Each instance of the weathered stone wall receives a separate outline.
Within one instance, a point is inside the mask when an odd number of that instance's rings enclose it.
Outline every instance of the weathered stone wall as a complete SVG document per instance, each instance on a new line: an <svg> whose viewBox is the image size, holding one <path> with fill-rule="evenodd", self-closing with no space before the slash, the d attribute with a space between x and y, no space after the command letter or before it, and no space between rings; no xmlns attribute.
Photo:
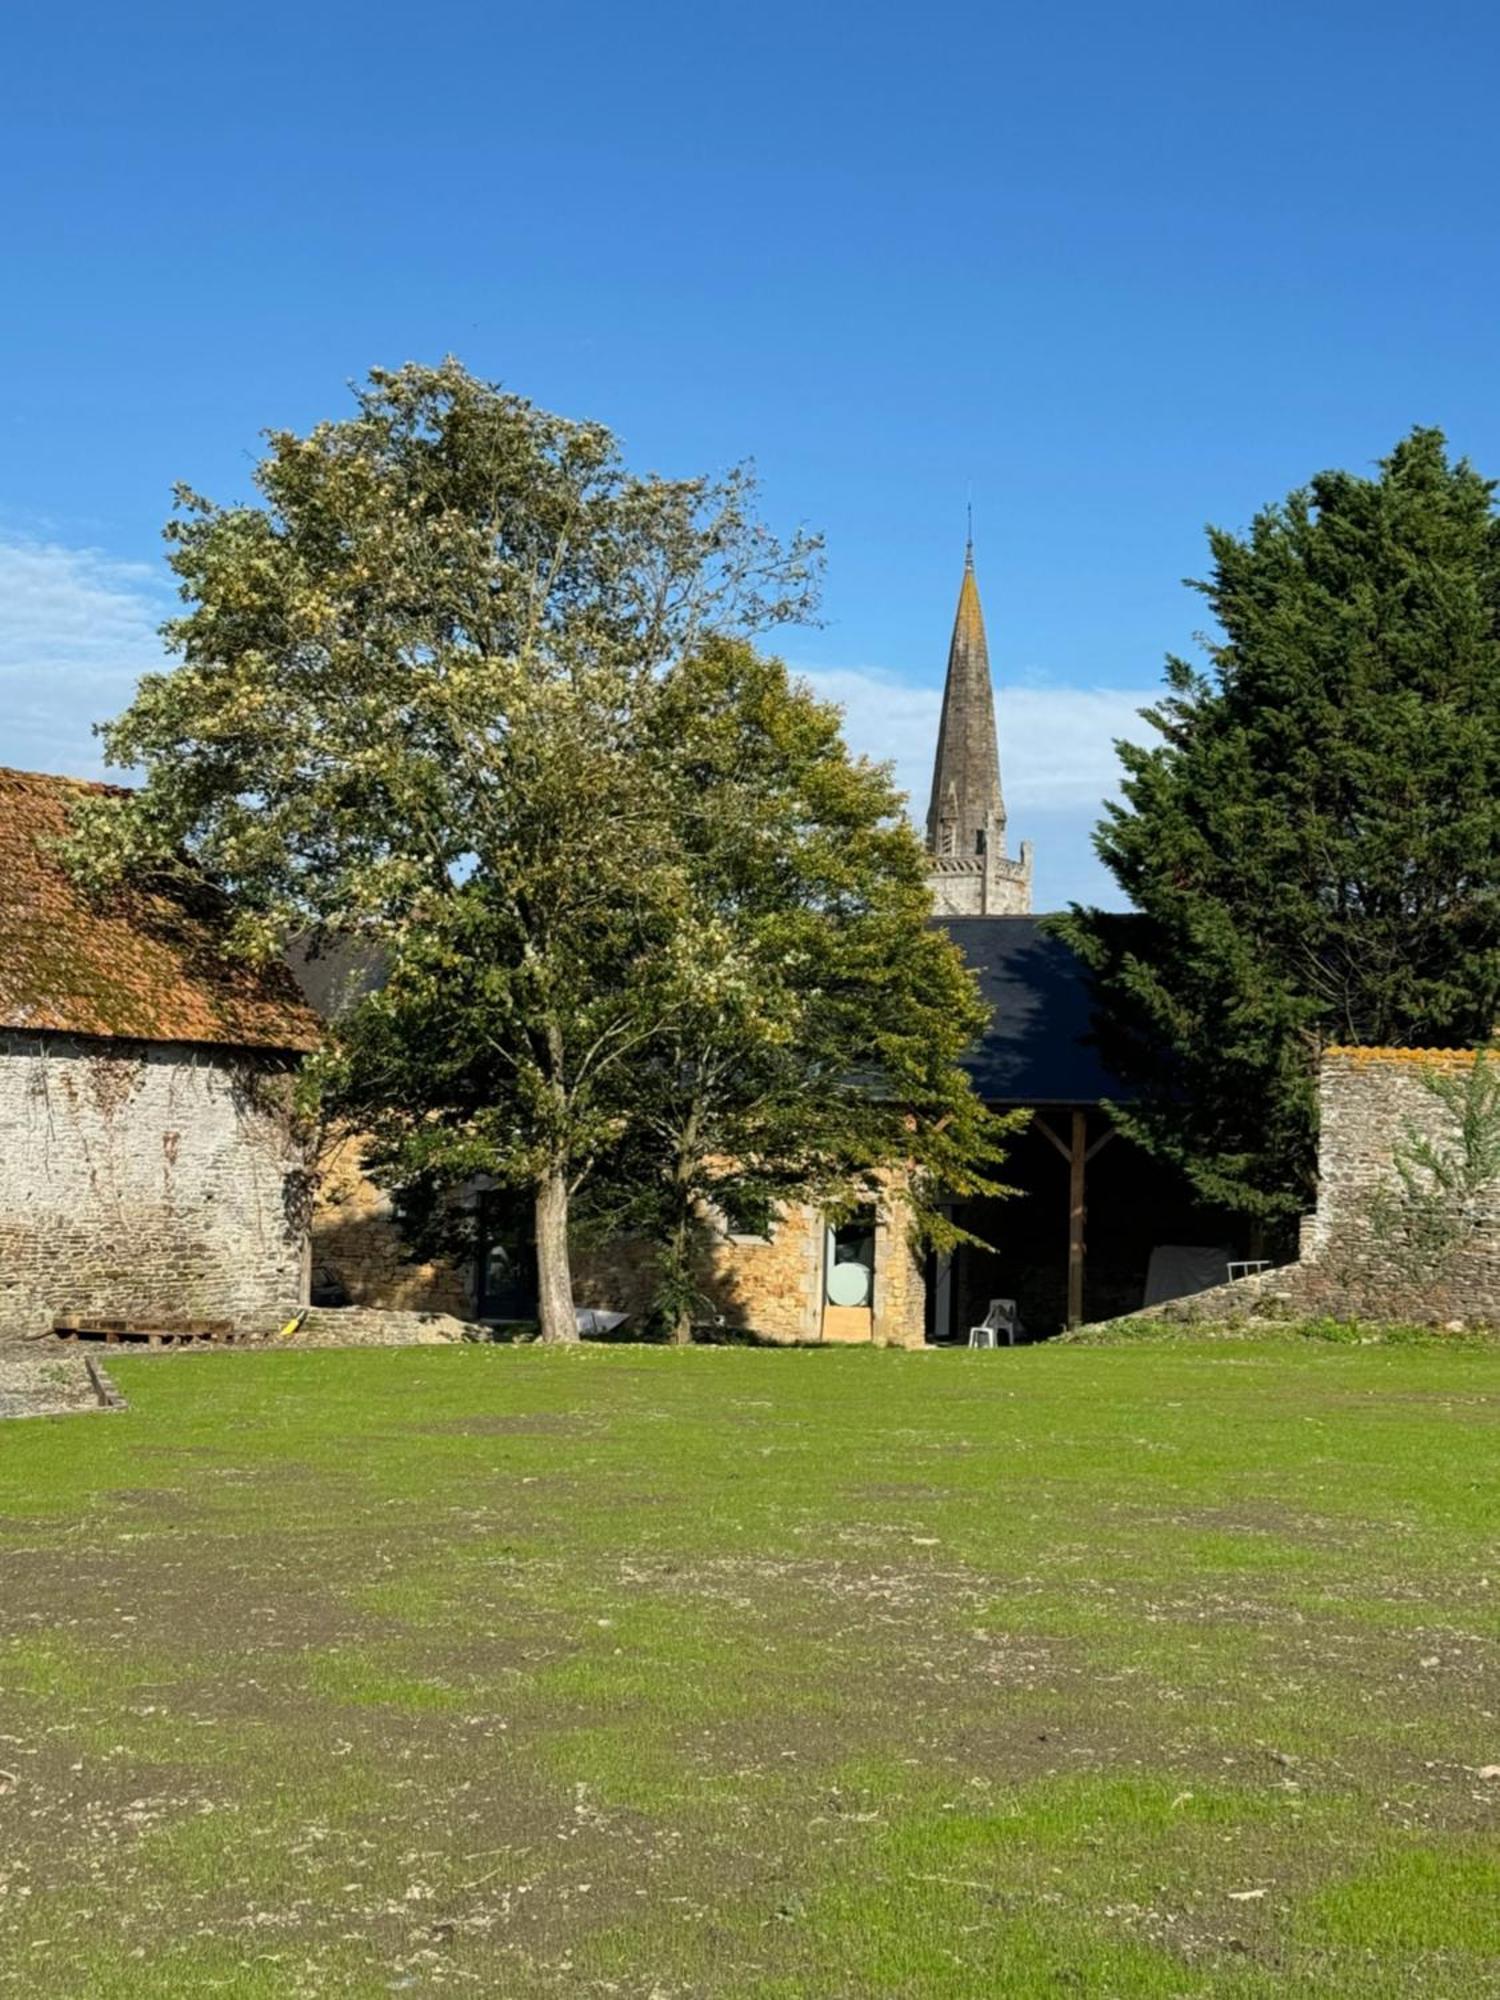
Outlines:
<svg viewBox="0 0 1500 2000"><path fill-rule="evenodd" d="M1147 1316L1200 1321L1317 1316L1402 1322L1500 1325L1500 1182L1489 1187L1476 1204L1475 1225L1456 1250L1420 1271L1393 1241L1389 1219L1377 1220L1383 1196L1399 1210L1398 1150L1413 1136L1427 1139L1441 1155L1453 1151L1459 1138L1452 1112L1430 1085L1434 1075L1461 1079L1475 1060L1472 1052L1337 1048L1325 1052L1320 1071L1319 1191L1316 1212L1304 1220L1297 1263L1153 1309Z"/></svg>
<svg viewBox="0 0 1500 2000"><path fill-rule="evenodd" d="M406 1254L390 1198L364 1175L358 1141L344 1140L322 1159L313 1228L314 1273L335 1276L354 1305L452 1314L467 1319L474 1313L472 1273L448 1262L412 1262ZM824 1339L824 1219L814 1208L789 1207L767 1237L716 1237L699 1275L703 1293L725 1327L786 1344ZM908 1213L895 1190L878 1216L873 1310L864 1314L861 1337L880 1343L917 1346L923 1343L925 1295L921 1265L908 1242ZM649 1245L629 1239L573 1249L574 1295L578 1305L625 1312L639 1318L650 1306L653 1277Z"/></svg>
<svg viewBox="0 0 1500 2000"><path fill-rule="evenodd" d="M243 1332L267 1331L279 1324L305 1299L308 1189L307 1163L285 1108L288 1074L278 1058L172 1044L141 1044L0 1031L0 1332L47 1330L57 1314L71 1312L131 1319L232 1321Z"/></svg>
<svg viewBox="0 0 1500 2000"><path fill-rule="evenodd" d="M360 1140L343 1136L331 1143L318 1161L317 1197L312 1220L312 1256L314 1283L335 1280L352 1305L472 1317L473 1308L469 1275L448 1262L412 1260L397 1228L391 1197L365 1175Z"/></svg>
<svg viewBox="0 0 1500 2000"><path fill-rule="evenodd" d="M872 1310L824 1308L825 1219L810 1205L789 1205L766 1237L722 1236L715 1238L699 1277L703 1292L726 1327L770 1341L792 1344L834 1339L872 1340L879 1345L921 1346L924 1340L925 1289L921 1262L908 1241L909 1215L895 1192L881 1206L877 1221ZM649 1249L641 1243L618 1242L574 1254L575 1294L580 1304L634 1312L644 1312L652 1293Z"/></svg>
<svg viewBox="0 0 1500 2000"><path fill-rule="evenodd" d="M1432 1086L1435 1076L1462 1085L1476 1060L1471 1052L1336 1048L1325 1056L1320 1077L1319 1198L1302 1245L1303 1295L1333 1311L1401 1319L1500 1322L1500 1181L1481 1192L1460 1245L1420 1270L1393 1244L1389 1216L1383 1223L1377 1215L1382 1199L1399 1221L1403 1183L1397 1169L1398 1152L1413 1139L1427 1140L1441 1158L1458 1153L1459 1132L1454 1110Z"/></svg>
<svg viewBox="0 0 1500 2000"><path fill-rule="evenodd" d="M1411 1132L1444 1149L1456 1140L1451 1112L1431 1085L1434 1076L1463 1077L1475 1059L1469 1051L1338 1048L1326 1053L1320 1070L1319 1190L1317 1208L1306 1234L1304 1254L1319 1257L1336 1242L1368 1231L1370 1199L1380 1190L1399 1191L1395 1149ZM1500 1187L1495 1187L1486 1206L1500 1232Z"/></svg>

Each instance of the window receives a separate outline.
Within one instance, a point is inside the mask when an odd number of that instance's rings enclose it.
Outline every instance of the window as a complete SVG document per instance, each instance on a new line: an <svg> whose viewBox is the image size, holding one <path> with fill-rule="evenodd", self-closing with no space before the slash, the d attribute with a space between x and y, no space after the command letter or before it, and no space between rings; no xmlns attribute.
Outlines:
<svg viewBox="0 0 1500 2000"><path fill-rule="evenodd" d="M940 824L939 835L939 853L943 856L952 856L955 851L955 829L951 823L945 822Z"/></svg>
<svg viewBox="0 0 1500 2000"><path fill-rule="evenodd" d="M987 850L987 831L982 828L976 831L975 838L975 852L978 857L985 857Z"/></svg>
<svg viewBox="0 0 1500 2000"><path fill-rule="evenodd" d="M857 1211L845 1221L828 1227L825 1284L826 1302L837 1306L871 1307L873 1303L873 1281L875 1264L876 1222L873 1207Z"/></svg>

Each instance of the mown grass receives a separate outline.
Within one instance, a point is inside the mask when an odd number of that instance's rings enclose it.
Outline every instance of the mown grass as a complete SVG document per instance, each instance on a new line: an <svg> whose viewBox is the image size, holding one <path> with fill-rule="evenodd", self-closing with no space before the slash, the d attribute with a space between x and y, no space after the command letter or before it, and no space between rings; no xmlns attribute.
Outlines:
<svg viewBox="0 0 1500 2000"><path fill-rule="evenodd" d="M1500 1790L1500 1586L1495 1482L1500 1352L1480 1347L1275 1341L950 1353L492 1349L194 1355L120 1361L129 1410L0 1428L0 1989L35 1996L530 1994L805 1996L1471 1995L1500 1990L1500 1872L1490 1840Z"/></svg>

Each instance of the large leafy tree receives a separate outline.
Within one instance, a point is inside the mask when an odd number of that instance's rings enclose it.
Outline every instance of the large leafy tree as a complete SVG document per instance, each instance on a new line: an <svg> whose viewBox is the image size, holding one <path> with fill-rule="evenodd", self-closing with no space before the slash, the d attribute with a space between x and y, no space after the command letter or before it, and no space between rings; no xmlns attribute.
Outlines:
<svg viewBox="0 0 1500 2000"><path fill-rule="evenodd" d="M680 480L630 474L605 428L554 417L449 363L372 374L351 415L302 435L273 431L256 473L257 503L224 507L185 491L168 538L187 609L167 629L179 663L144 680L130 709L104 732L111 761L145 771L142 790L85 812L74 849L79 873L102 890L123 873L191 867L232 893L246 949L274 952L292 931L377 941L388 964L436 979L445 953L489 947L490 1030L518 1072L511 1104L525 1113L510 1141L535 1202L545 1336L573 1336L567 1241L568 1192L599 1138L599 1101L610 1072L630 1061L641 1014L629 971L643 962L674 891L674 864L639 764L641 713L659 675L713 632L747 633L806 616L813 604L817 545L804 537L782 545L757 522L750 476Z"/></svg>
<svg viewBox="0 0 1500 2000"><path fill-rule="evenodd" d="M848 756L834 711L744 643L716 640L682 658L642 692L633 716L631 894L609 893L616 929L600 920L560 941L549 965L548 1019L565 1017L572 1062L568 1146L569 1194L584 1194L592 1228L643 1236L655 1244L660 1315L684 1339L701 1295L704 1249L715 1226L764 1226L777 1203L795 1198L837 1205L885 1195L894 1176L919 1231L952 1236L936 1200L986 1189L1007 1122L987 1117L957 1060L984 1020L972 979L949 940L929 924L921 855L886 770ZM462 1228L462 1191L474 1178L525 1186L556 1149L544 1067L528 1054L527 1024L537 1004L513 914L513 888L474 878L408 941L385 988L346 1018L326 1071L332 1099L371 1136L374 1158L405 1191L407 1222L421 1240L440 1242ZM559 785L565 801L579 782L567 767Z"/></svg>
<svg viewBox="0 0 1500 2000"><path fill-rule="evenodd" d="M1122 744L1124 802L1109 807L1095 844L1138 914L1126 921L1076 907L1062 928L1097 971L1112 1056L1142 1094L1119 1121L1153 1150L1178 1162L1205 1198L1279 1226L1309 1203L1315 1168L1315 1067L1323 1043L1466 1045L1488 1038L1500 1007L1500 538L1490 482L1447 453L1442 433L1418 428L1368 477L1329 471L1259 515L1246 536L1211 530L1212 573L1199 585L1219 624L1204 671L1170 658L1165 698L1145 715L1161 739L1149 749Z"/></svg>
<svg viewBox="0 0 1500 2000"><path fill-rule="evenodd" d="M955 1233L938 1201L993 1191L1002 1138L1018 1121L987 1114L959 1063L986 1018L973 978L946 934L931 924L923 856L886 769L848 755L836 711L745 644L717 643L684 660L664 678L652 720L653 760L670 791L684 887L672 1000L631 1072L628 1123L595 1193L614 1224L646 1233L657 1245L658 1309L677 1339L688 1338L712 1235L726 1224L759 1231L786 1199L838 1206L886 1199L895 1180L916 1233L949 1242Z"/></svg>

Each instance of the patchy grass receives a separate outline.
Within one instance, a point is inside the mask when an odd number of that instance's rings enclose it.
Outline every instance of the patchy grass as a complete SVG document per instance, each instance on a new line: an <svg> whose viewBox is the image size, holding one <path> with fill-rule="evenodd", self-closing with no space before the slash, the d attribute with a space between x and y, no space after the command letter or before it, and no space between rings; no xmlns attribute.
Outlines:
<svg viewBox="0 0 1500 2000"><path fill-rule="evenodd" d="M1107 1346L1231 1340L1313 1342L1361 1346L1381 1345L1454 1347L1479 1345L1500 1348L1500 1327L1479 1323L1454 1322L1447 1324L1288 1317L1286 1301L1263 1300L1259 1313L1218 1322L1199 1316L1191 1299L1159 1309L1095 1323L1060 1336L1060 1345Z"/></svg>
<svg viewBox="0 0 1500 2000"><path fill-rule="evenodd" d="M1500 1354L1478 1347L1273 1341L937 1354L479 1348L139 1357L115 1363L129 1412L34 1421L0 1432L0 1990L38 1999L458 1993L823 2000L825 1996L1458 1996L1498 1990L1500 1871L1488 1840L1499 1803L1500 1573L1493 1477L1500 1432Z"/></svg>

